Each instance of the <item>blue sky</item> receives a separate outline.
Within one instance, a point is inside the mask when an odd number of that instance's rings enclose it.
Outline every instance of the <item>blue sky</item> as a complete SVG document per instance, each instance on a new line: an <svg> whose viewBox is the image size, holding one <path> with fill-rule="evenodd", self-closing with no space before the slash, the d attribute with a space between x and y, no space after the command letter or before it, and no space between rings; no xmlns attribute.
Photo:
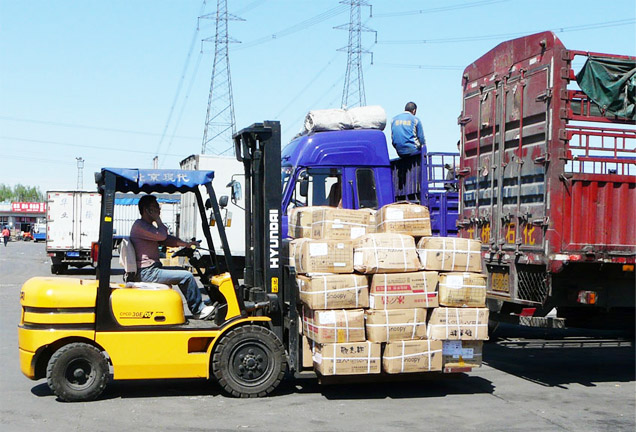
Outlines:
<svg viewBox="0 0 636 432"><path fill-rule="evenodd" d="M94 189L93 172L104 166L150 167L158 151L161 168L177 168L180 160L201 150L213 59L213 44L201 45L200 40L214 35L213 21L204 21L196 32L198 14L215 12L216 1L187 0L19 1L0 0L0 183L35 185L43 190L74 189L77 182L76 156L85 159L83 188ZM632 0L574 2L549 0L460 0L438 1L412 0L371 0L373 15L363 8L363 23L377 31L378 44L373 33L363 34L363 46L374 53L363 60L367 104L383 106L390 118L403 110L405 102L416 101L430 151L453 151L459 136L457 118L461 109L461 77L463 68L502 41L545 30L554 30L567 48L597 52L636 55L636 3ZM230 58L237 129L265 120L281 120L284 144L299 130L309 109L334 108L341 104L347 53L336 51L347 44L348 33L333 28L349 22L348 8L335 0L228 0L228 9L246 20L230 22L230 35L243 43L231 45ZM195 47L186 63L193 38Z"/></svg>

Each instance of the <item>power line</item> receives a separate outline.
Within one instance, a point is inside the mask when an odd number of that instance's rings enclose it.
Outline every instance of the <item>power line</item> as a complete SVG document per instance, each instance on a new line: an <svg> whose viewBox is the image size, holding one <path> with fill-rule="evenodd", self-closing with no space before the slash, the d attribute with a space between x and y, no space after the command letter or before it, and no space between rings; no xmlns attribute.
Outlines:
<svg viewBox="0 0 636 432"><path fill-rule="evenodd" d="M43 144L50 144L63 146L74 147L85 149L93 149L112 152L113 151L127 153L135 153L142 154L153 155L156 153L147 151L117 148L110 147L106 148L102 146L95 146L84 144L77 144L55 141L43 140L29 139L16 137L6 136L0 136L0 139L34 143ZM182 157L184 155L170 154L163 154L166 156Z"/></svg>
<svg viewBox="0 0 636 432"><path fill-rule="evenodd" d="M47 125L61 127L82 129L97 130L108 132L122 133L152 136L161 136L161 134L157 133L124 129L100 127L73 123L56 122L39 120L0 116L0 120L4 120ZM191 140L200 140L200 137L180 136L176 136L177 138Z"/></svg>
<svg viewBox="0 0 636 432"><path fill-rule="evenodd" d="M193 33L190 45L176 91L169 112L166 122L157 147L156 154L158 155L169 126L176 105L180 94L191 59L192 53L194 49L199 31L199 24L197 20L197 25L195 30ZM204 0L199 13L198 16L202 15L205 9L206 3Z"/></svg>
<svg viewBox="0 0 636 432"><path fill-rule="evenodd" d="M469 8L476 7L493 4L506 2L511 0L484 0L476 2L466 3L435 8L399 12L395 12L379 14L374 15L374 17L379 18L384 18L402 16L425 14L449 11Z"/></svg>
<svg viewBox="0 0 636 432"><path fill-rule="evenodd" d="M264 43L273 41L306 29L314 25L318 24L343 13L348 9L346 6L338 6L291 26L279 31L252 41L244 43L239 47L234 49L235 51L244 49L259 45Z"/></svg>
<svg viewBox="0 0 636 432"><path fill-rule="evenodd" d="M474 41L480 41L507 38L518 36L522 36L537 33L537 31L521 32L475 36L444 38L417 40L408 40L380 41L376 42L380 45L393 45L398 44L402 45L415 44L432 44L455 43ZM602 28L622 26L636 23L636 19L628 19L589 24L556 28L547 30L556 33L561 33L579 31Z"/></svg>
<svg viewBox="0 0 636 432"><path fill-rule="evenodd" d="M380 66L385 66L395 68L412 69L435 70L464 70L464 67L459 66L441 65L426 65L404 64L382 63L375 63Z"/></svg>

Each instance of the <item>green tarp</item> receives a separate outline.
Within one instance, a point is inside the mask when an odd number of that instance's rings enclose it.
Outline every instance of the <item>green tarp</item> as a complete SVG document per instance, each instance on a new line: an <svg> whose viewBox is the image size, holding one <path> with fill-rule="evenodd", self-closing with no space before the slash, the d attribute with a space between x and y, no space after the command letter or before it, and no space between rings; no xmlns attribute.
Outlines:
<svg viewBox="0 0 636 432"><path fill-rule="evenodd" d="M603 110L608 114L636 120L636 61L625 59L611 59L590 56L583 67L576 77L579 86L583 92Z"/></svg>

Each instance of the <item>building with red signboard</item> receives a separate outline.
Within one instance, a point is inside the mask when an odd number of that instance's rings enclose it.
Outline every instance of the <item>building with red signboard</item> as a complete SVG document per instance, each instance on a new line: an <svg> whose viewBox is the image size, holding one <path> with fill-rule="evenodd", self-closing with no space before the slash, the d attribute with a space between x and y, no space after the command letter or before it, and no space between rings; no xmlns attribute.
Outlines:
<svg viewBox="0 0 636 432"><path fill-rule="evenodd" d="M45 224L46 210L46 203L42 202L5 202L0 204L0 226L7 226L11 231L14 236L18 236L23 232L30 232L37 223Z"/></svg>

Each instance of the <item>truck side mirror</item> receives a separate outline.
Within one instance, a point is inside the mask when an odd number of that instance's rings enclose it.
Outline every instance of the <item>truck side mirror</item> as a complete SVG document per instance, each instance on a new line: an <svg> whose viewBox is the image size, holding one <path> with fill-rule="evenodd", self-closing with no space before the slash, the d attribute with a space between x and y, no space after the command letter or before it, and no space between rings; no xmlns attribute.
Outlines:
<svg viewBox="0 0 636 432"><path fill-rule="evenodd" d="M237 180L232 180L231 182L226 185L226 187L230 187L231 188L231 192L232 202L235 203L240 200L242 199L242 188L240 182L236 181Z"/></svg>
<svg viewBox="0 0 636 432"><path fill-rule="evenodd" d="M223 209L228 206L229 198L227 195L224 195L220 197L219 202L219 206L222 210Z"/></svg>
<svg viewBox="0 0 636 432"><path fill-rule="evenodd" d="M308 196L309 184L309 179L307 178L302 178L300 181L299 188L299 192L302 197L306 197Z"/></svg>
<svg viewBox="0 0 636 432"><path fill-rule="evenodd" d="M205 205L205 209L210 209L212 206L210 198L208 198L207 200L206 198Z"/></svg>

